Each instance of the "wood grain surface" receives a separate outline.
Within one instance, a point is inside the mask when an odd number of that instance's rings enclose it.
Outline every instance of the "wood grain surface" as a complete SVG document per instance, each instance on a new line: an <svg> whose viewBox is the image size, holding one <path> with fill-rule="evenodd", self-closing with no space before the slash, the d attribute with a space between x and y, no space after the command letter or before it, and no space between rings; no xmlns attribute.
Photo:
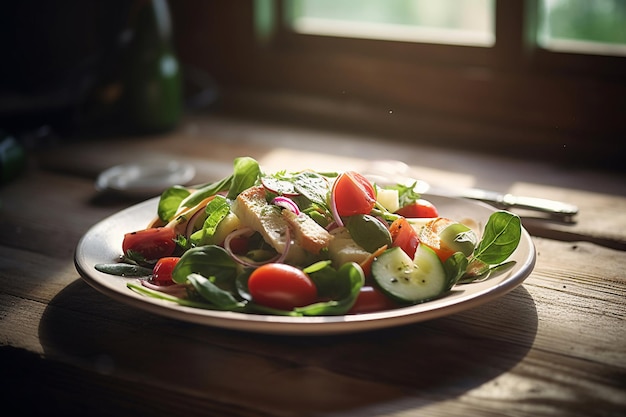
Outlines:
<svg viewBox="0 0 626 417"><path fill-rule="evenodd" d="M0 361L3 371L2 408L20 410L13 415L48 415L367 416L503 416L626 416L626 260L622 246L626 233L626 193L622 175L501 158L382 143L378 138L365 138L241 122L226 118L190 119L178 131L163 136L84 141L37 152L25 173L0 189ZM110 299L88 286L77 273L72 259L77 242L91 225L141 199L98 194L93 185L96 174L110 166L143 158L176 158L190 161L198 167L197 182L212 181L229 172L232 158L243 155L255 156L267 169L336 167L362 169L375 159L401 159L429 182L460 184L559 199L581 206L576 222L562 225L551 219L524 218L537 249L537 265L528 279L515 290L487 304L459 314L412 325L347 335L299 337L251 334L196 325L153 315Z"/></svg>

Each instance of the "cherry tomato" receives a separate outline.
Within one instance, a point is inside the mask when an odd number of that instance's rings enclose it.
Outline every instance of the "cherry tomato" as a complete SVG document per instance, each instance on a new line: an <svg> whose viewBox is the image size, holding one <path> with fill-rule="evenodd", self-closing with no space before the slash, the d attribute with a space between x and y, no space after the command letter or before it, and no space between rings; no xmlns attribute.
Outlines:
<svg viewBox="0 0 626 417"><path fill-rule="evenodd" d="M175 239L177 234L173 228L165 227L156 227L125 234L122 245L123 252L126 253L130 250L134 252L138 253L148 260L153 260L172 255L176 247Z"/></svg>
<svg viewBox="0 0 626 417"><path fill-rule="evenodd" d="M253 271L248 280L248 289L253 301L261 305L282 310L291 310L296 307L301 307L314 303L317 299L317 289L308 275L301 270L291 265L276 263L270 263L262 266Z"/></svg>
<svg viewBox="0 0 626 417"><path fill-rule="evenodd" d="M343 173L338 176L333 185L332 194L331 198L333 199L337 212L341 216L349 216L359 214L369 214L375 205L376 199L375 192L372 184L362 175L355 172L349 171Z"/></svg>
<svg viewBox="0 0 626 417"><path fill-rule="evenodd" d="M400 217L391 224L389 231L392 237L392 247L395 246L400 247L409 257L413 258L417 247L420 241L416 231L415 230L404 217Z"/></svg>
<svg viewBox="0 0 626 417"><path fill-rule="evenodd" d="M163 257L158 260L153 269L153 273L152 277L150 281L151 282L157 285L161 285L165 286L174 284L174 281L172 279L172 272L174 268L181 258L178 257Z"/></svg>
<svg viewBox="0 0 626 417"><path fill-rule="evenodd" d="M375 312L391 309L397 307L396 303L386 296L379 290L371 286L363 286L358 295L355 303L349 311L348 314L355 314Z"/></svg>
<svg viewBox="0 0 626 417"><path fill-rule="evenodd" d="M436 208L430 201L423 199L418 199L418 200L401 208L396 211L396 214L409 218L434 218L439 216L438 212Z"/></svg>

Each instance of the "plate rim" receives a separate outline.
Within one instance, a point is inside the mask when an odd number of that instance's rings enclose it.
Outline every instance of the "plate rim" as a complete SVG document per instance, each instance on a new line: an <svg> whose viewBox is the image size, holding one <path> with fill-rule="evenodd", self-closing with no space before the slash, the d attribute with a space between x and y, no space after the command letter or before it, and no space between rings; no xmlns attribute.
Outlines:
<svg viewBox="0 0 626 417"><path fill-rule="evenodd" d="M159 197L154 197L123 209L104 218L90 227L80 239L75 249L74 256L75 267L83 280L99 292L115 300L142 310L173 319L209 326L256 333L291 335L324 335L356 332L394 327L430 320L458 313L478 306L500 297L519 286L533 271L536 261L536 248L528 231L522 226L519 250L522 242L529 248L514 268L515 274L511 271L500 281L479 291L453 298L445 297L419 304L380 312L337 316L293 317L208 310L183 306L170 302L140 295L123 285L125 291L121 291L114 285L106 285L107 279L117 283L130 281L133 279L104 274L94 269L94 265L88 265L85 257L91 241L102 228L131 213L140 212L150 207L156 207ZM498 211L493 207L481 202L443 196L429 196L424 193L424 198L435 198L449 203L460 202L493 212ZM147 224L150 219L146 218L144 223ZM103 259L101 263L108 262Z"/></svg>

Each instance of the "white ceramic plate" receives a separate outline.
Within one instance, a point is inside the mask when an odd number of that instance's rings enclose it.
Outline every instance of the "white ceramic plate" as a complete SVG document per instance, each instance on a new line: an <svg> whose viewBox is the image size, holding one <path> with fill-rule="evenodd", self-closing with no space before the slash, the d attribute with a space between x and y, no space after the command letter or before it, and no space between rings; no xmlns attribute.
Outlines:
<svg viewBox="0 0 626 417"><path fill-rule="evenodd" d="M84 280L99 291L114 299L148 311L168 317L201 324L244 331L278 334L336 334L384 328L412 323L449 315L480 305L503 295L521 284L533 269L536 257L535 247L527 231L523 229L520 244L510 259L517 262L508 273L495 276L485 281L457 286L444 297L421 304L382 312L355 315L312 317L289 317L216 311L186 307L138 294L126 287L127 282L136 278L125 278L101 273L94 268L95 264L116 262L121 254L121 247L124 234L144 228L155 215L158 198L154 198L128 208L101 221L88 230L79 242L75 252L75 265ZM472 218L479 223L481 230L494 209L481 203L465 200L433 196L425 196L437 206L441 216L457 219Z"/></svg>

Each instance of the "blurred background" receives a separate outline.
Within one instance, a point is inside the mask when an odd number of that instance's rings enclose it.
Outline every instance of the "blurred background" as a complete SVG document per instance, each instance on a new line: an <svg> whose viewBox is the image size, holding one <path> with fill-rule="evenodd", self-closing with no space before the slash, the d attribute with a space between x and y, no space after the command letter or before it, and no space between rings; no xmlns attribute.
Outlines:
<svg viewBox="0 0 626 417"><path fill-rule="evenodd" d="M0 46L4 63L0 69L0 130L26 148L42 146L53 140L82 140L110 135L164 134L178 128L188 115L222 116L380 135L399 141L504 154L612 169L623 169L626 97L626 0L248 0L225 1L207 0L63 0L55 2L26 0L0 5Z"/></svg>

